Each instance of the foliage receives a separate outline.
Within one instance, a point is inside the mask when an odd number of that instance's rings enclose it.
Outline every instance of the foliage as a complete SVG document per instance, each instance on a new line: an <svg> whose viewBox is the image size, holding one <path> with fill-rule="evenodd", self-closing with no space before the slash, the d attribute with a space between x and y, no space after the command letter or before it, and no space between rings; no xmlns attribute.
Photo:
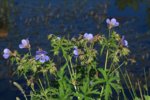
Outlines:
<svg viewBox="0 0 150 100"><path fill-rule="evenodd" d="M35 100L70 100L74 99L83 100L92 100L103 99L107 100L111 99L113 94L117 94L116 100L122 93L125 100L126 98L120 79L120 73L121 67L127 63L127 57L129 53L128 45L127 41L116 32L111 29L119 25L119 24L115 19L111 19L108 24L109 34L108 36L98 34L94 36L90 33L86 33L83 35L79 35L79 37L74 37L70 39L66 39L65 37L58 37L52 34L47 37L50 42L49 53L41 49L37 50L35 57L31 52L31 47L28 39L23 39L21 44L19 45L20 49L28 49L27 53L22 55L15 51L13 52L6 48L3 55L6 60L9 56L12 62L12 63L16 65L15 72L19 77L23 77L25 80L27 85L26 85L29 89L31 93L24 92L23 87L15 82L15 86L21 91L24 96L26 100L28 99ZM148 95L144 95L145 100L149 98ZM137 98L136 96L133 97Z"/></svg>

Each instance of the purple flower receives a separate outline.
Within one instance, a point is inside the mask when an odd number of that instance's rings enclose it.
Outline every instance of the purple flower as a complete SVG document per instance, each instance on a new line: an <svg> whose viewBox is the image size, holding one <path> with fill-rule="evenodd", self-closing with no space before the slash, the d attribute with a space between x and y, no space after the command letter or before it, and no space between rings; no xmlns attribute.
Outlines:
<svg viewBox="0 0 150 100"><path fill-rule="evenodd" d="M121 42L122 46L128 47L128 42L129 41L125 40L125 36L122 36Z"/></svg>
<svg viewBox="0 0 150 100"><path fill-rule="evenodd" d="M30 48L30 44L28 39L22 39L21 42L21 44L19 44L19 48L21 49L26 48Z"/></svg>
<svg viewBox="0 0 150 100"><path fill-rule="evenodd" d="M42 63L46 62L47 60L48 62L50 58L46 55L47 53L47 52L42 50L38 50L37 52L36 50L36 54L35 59L40 61Z"/></svg>
<svg viewBox="0 0 150 100"><path fill-rule="evenodd" d="M62 37L57 37L58 40L62 39L60 38Z"/></svg>
<svg viewBox="0 0 150 100"><path fill-rule="evenodd" d="M93 34L89 33L85 33L83 37L88 40L90 41L93 40L94 36L93 38Z"/></svg>
<svg viewBox="0 0 150 100"><path fill-rule="evenodd" d="M115 27L119 26L119 22L116 22L118 21L114 18L110 19L106 19L106 22L109 26L108 25L109 29L110 29L114 27Z"/></svg>
<svg viewBox="0 0 150 100"><path fill-rule="evenodd" d="M7 48L5 48L3 52L4 53L3 56L6 60L7 59L11 56L11 51Z"/></svg>
<svg viewBox="0 0 150 100"><path fill-rule="evenodd" d="M74 56L78 56L79 54L78 49L75 45L74 48L73 52Z"/></svg>

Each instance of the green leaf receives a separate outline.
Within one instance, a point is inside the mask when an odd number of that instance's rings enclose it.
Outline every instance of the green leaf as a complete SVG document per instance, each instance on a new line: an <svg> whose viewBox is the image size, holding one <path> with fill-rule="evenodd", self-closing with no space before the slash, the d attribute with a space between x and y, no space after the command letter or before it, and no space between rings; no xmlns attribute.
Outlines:
<svg viewBox="0 0 150 100"><path fill-rule="evenodd" d="M150 100L150 96L148 95L144 95L145 100Z"/></svg>
<svg viewBox="0 0 150 100"><path fill-rule="evenodd" d="M110 84L114 90L118 93L119 93L119 92L122 88L119 84L115 83L110 83Z"/></svg>
<svg viewBox="0 0 150 100"><path fill-rule="evenodd" d="M97 69L100 71L103 76L106 82L108 79L108 78L105 70L103 69L99 69L101 68Z"/></svg>
<svg viewBox="0 0 150 100"><path fill-rule="evenodd" d="M106 82L104 79L100 78L98 78L97 81L93 82L93 86L97 85L98 84Z"/></svg>
<svg viewBox="0 0 150 100"><path fill-rule="evenodd" d="M109 82L111 82L119 80L119 78L114 76L111 76L108 81Z"/></svg>
<svg viewBox="0 0 150 100"><path fill-rule="evenodd" d="M136 97L135 96L134 100L142 100L140 98Z"/></svg>
<svg viewBox="0 0 150 100"><path fill-rule="evenodd" d="M110 96L111 94L112 96L112 91L110 85L108 84L107 83L104 91L105 91L105 95L104 93L105 97L105 100L109 100Z"/></svg>

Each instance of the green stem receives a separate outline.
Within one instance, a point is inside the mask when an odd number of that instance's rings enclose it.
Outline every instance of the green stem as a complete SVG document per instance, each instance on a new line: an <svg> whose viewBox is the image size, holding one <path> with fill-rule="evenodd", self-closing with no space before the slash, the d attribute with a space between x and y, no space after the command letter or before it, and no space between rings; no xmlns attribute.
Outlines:
<svg viewBox="0 0 150 100"><path fill-rule="evenodd" d="M148 94L148 87L147 82L148 84L147 79L145 69L144 70L145 83L146 87L145 86L146 90L145 88L146 91L147 96Z"/></svg>
<svg viewBox="0 0 150 100"><path fill-rule="evenodd" d="M109 74L111 75L112 74L122 66L124 66L122 65L126 62L124 62L121 64L115 69ZM109 72L111 71L110 69Z"/></svg>
<svg viewBox="0 0 150 100"><path fill-rule="evenodd" d="M31 52L31 48L29 48L29 55L31 56L32 55Z"/></svg>
<svg viewBox="0 0 150 100"><path fill-rule="evenodd" d="M104 89L103 85L102 88L100 95L100 98L102 98L103 93Z"/></svg>
<svg viewBox="0 0 150 100"><path fill-rule="evenodd" d="M70 65L73 75L75 75L75 74L72 63L71 58L70 56L69 59Z"/></svg>
<svg viewBox="0 0 150 100"><path fill-rule="evenodd" d="M126 85L131 95L132 99L134 99L134 97L131 91L128 83L121 69L120 68L121 75L122 75Z"/></svg>
<svg viewBox="0 0 150 100"><path fill-rule="evenodd" d="M46 93L45 92L44 88L40 79L39 80L40 86L46 99L47 100L49 100Z"/></svg>
<svg viewBox="0 0 150 100"><path fill-rule="evenodd" d="M108 57L109 51L108 53L109 46L108 42L109 43L108 41L107 43L108 47L106 52L105 65L105 71L107 69ZM107 42L108 40L109 40L111 33L110 35L111 30L109 28L109 33Z"/></svg>
<svg viewBox="0 0 150 100"><path fill-rule="evenodd" d="M70 66L72 71L74 81L76 81L76 74L73 68L72 61L71 62L71 57L69 57ZM77 86L74 84L73 83L75 90L77 90Z"/></svg>
<svg viewBox="0 0 150 100"><path fill-rule="evenodd" d="M137 97L135 90L133 87L131 80L127 72L126 72L128 80L132 90L134 97Z"/></svg>
<svg viewBox="0 0 150 100"><path fill-rule="evenodd" d="M111 29L109 29L109 33L108 38L110 38L111 34Z"/></svg>
<svg viewBox="0 0 150 100"><path fill-rule="evenodd" d="M74 78L73 79L72 73L70 68L69 63L66 57L64 56L68 66L67 65L71 79L71 83L72 82ZM76 91L76 89L77 89L75 85L73 83L73 85Z"/></svg>
<svg viewBox="0 0 150 100"><path fill-rule="evenodd" d="M74 79L73 75L74 75L73 67L71 62L71 58L69 56L69 61L68 60L65 52L63 48L61 47L63 53L63 57L64 57L68 66L67 65L71 79L71 83ZM73 83L73 85L76 91L76 89L77 89L75 85ZM69 66L69 62L70 62L71 66Z"/></svg>
<svg viewBox="0 0 150 100"><path fill-rule="evenodd" d="M68 66L67 65L68 69L71 79L73 79L71 70L69 66L69 63L66 57L64 56L65 59Z"/></svg>
<svg viewBox="0 0 150 100"><path fill-rule="evenodd" d="M50 83L48 79L48 74L46 72L45 75L48 85L48 87L50 87Z"/></svg>
<svg viewBox="0 0 150 100"><path fill-rule="evenodd" d="M113 65L115 64L114 60L112 60L110 66L110 70L109 70L110 72L112 68L113 70ZM119 52L118 49L115 53L114 57L113 57L114 59L116 55L117 56L118 51Z"/></svg>
<svg viewBox="0 0 150 100"><path fill-rule="evenodd" d="M108 49L106 53L105 65L105 71L107 69L108 57Z"/></svg>
<svg viewBox="0 0 150 100"><path fill-rule="evenodd" d="M142 92L140 85L139 79L138 81L138 85L140 93L141 99L142 100L144 100Z"/></svg>

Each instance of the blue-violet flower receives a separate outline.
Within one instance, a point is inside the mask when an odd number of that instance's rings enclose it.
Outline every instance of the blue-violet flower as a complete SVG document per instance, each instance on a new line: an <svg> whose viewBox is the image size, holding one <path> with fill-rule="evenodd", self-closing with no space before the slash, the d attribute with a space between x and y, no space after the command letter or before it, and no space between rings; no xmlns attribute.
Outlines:
<svg viewBox="0 0 150 100"><path fill-rule="evenodd" d="M129 41L125 40L125 36L122 36L121 43L123 46L128 47L128 42Z"/></svg>
<svg viewBox="0 0 150 100"><path fill-rule="evenodd" d="M73 52L74 56L78 56L79 54L78 49L75 45L74 48Z"/></svg>
<svg viewBox="0 0 150 100"><path fill-rule="evenodd" d="M7 48L5 48L3 52L4 53L3 56L6 60L7 59L11 56L11 51Z"/></svg>
<svg viewBox="0 0 150 100"><path fill-rule="evenodd" d="M93 34L89 33L85 33L83 37L88 40L90 41L93 40L94 36L93 38Z"/></svg>
<svg viewBox="0 0 150 100"><path fill-rule="evenodd" d="M62 39L60 38L62 37L57 37L58 40Z"/></svg>
<svg viewBox="0 0 150 100"><path fill-rule="evenodd" d="M109 29L111 29L111 28L119 26L119 22L116 22L118 21L114 18L110 19L106 19L106 23L108 24Z"/></svg>
<svg viewBox="0 0 150 100"><path fill-rule="evenodd" d="M37 52L36 50L36 54L35 59L38 60L42 63L47 62L45 61L49 61L50 57L49 59L49 56L45 55L47 54L47 52L42 50L38 50Z"/></svg>
<svg viewBox="0 0 150 100"><path fill-rule="evenodd" d="M30 44L28 39L22 39L21 42L21 44L19 44L19 48L21 49L26 48L30 48Z"/></svg>

